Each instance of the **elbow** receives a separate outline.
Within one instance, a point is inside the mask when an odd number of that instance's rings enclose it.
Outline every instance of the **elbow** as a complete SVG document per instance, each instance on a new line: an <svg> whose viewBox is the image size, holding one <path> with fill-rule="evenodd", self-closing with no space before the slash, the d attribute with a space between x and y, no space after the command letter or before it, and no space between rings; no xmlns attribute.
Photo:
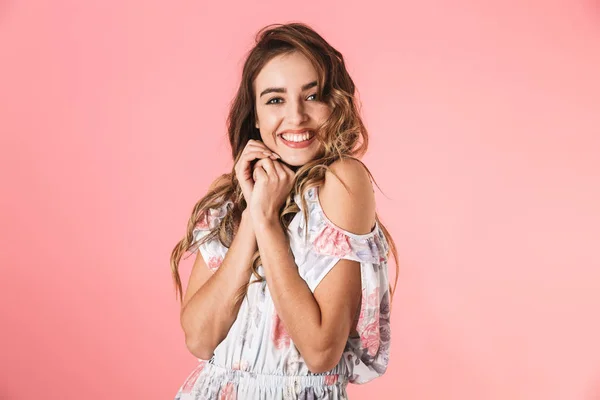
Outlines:
<svg viewBox="0 0 600 400"><path fill-rule="evenodd" d="M209 360L213 355L214 351L217 346L210 338L209 336L200 334L197 330L189 330L184 329L185 341L186 347L191 354L195 357L199 359L205 360Z"/></svg>
<svg viewBox="0 0 600 400"><path fill-rule="evenodd" d="M329 366L329 364L308 364L307 362L307 367L310 372L314 374L320 374L329 371L334 368L336 364L331 365L333 366Z"/></svg>
<svg viewBox="0 0 600 400"><path fill-rule="evenodd" d="M195 340L189 339L191 338L186 337L186 346L189 352L197 358L204 360L208 360L212 357L214 352L214 348L206 345L204 341Z"/></svg>
<svg viewBox="0 0 600 400"><path fill-rule="evenodd" d="M342 355L342 351L337 351L331 348L327 349L323 349L315 350L311 353L309 357L304 357L305 362L307 367L311 373L316 374L324 373L333 369L337 366L341 359Z"/></svg>
<svg viewBox="0 0 600 400"><path fill-rule="evenodd" d="M185 336L185 344L188 351L198 359L207 360L211 358L215 349L220 341L215 343L210 334L211 334L210 330L202 329L196 326L191 325L190 321L186 320L182 313L181 322L181 326Z"/></svg>
<svg viewBox="0 0 600 400"><path fill-rule="evenodd" d="M306 360L307 367L311 373L316 374L320 374L331 370L335 368L339 362L339 360L331 359L318 359L316 360L311 360L310 362Z"/></svg>

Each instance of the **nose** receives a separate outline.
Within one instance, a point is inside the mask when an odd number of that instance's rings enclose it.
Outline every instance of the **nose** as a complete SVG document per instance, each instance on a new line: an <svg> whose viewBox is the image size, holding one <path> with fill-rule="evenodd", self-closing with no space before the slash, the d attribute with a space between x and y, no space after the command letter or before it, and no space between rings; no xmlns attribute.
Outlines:
<svg viewBox="0 0 600 400"><path fill-rule="evenodd" d="M302 101L290 102L292 101L288 102L287 118L291 126L299 126L303 124L308 118L308 116L305 111L305 108Z"/></svg>

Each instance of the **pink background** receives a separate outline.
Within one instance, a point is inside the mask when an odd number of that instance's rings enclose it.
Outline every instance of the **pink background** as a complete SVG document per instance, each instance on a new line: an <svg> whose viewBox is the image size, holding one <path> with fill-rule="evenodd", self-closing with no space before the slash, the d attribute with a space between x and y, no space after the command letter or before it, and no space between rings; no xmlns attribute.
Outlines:
<svg viewBox="0 0 600 400"><path fill-rule="evenodd" d="M204 193L211 180L232 167L224 129L227 107L237 86L243 58L259 28L269 23L299 21L309 23L345 55L350 73L357 84L372 142L365 160L383 191L376 190L379 214L396 239L402 270L394 306L392 355L387 375L365 386L348 388L352 399L592 400L600 398L600 3L596 1L453 1L334 3L143 1L94 2L45 0L0 2L0 30L1 230L2 238L0 399L170 399L197 362L185 347L168 262L171 249L183 234L193 205ZM191 256L181 266L185 282L191 267Z"/></svg>

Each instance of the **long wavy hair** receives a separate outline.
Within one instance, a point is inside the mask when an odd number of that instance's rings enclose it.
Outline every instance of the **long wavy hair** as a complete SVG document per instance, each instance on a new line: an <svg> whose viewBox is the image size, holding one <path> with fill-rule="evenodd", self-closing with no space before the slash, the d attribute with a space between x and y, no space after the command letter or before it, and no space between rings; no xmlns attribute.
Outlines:
<svg viewBox="0 0 600 400"><path fill-rule="evenodd" d="M228 114L227 123L228 135L235 167L249 139L261 140L260 131L255 127L256 117L254 82L261 69L274 57L298 51L310 60L318 75L317 98L328 104L331 110L330 116L316 131L316 138L321 144L321 151L315 159L295 169L295 175L293 187L280 211L280 222L285 232L295 214L300 210L294 199L296 193L300 193L305 221L308 217L304 193L311 188L323 186L327 169L337 176L329 167L335 160L352 158L362 163L371 178L379 188L368 168L359 159L366 152L368 144L368 134L359 114L359 110L354 97L355 85L346 68L342 54L330 45L308 25L300 23L267 25L257 33L254 47L249 51L243 67L241 82ZM182 303L183 290L178 270L180 260L185 253L194 251L203 243L217 237L224 246L229 248L240 222L242 213L247 206L233 167L231 172L221 175L214 181L208 193L196 203L188 222L186 235L177 243L172 252L170 262L176 293ZM200 221L207 221L209 209L222 207L227 200L233 203L219 224L207 235L195 243L193 231ZM255 278L240 289L234 301L234 308L242 301L250 284L265 281L264 277L257 272L261 264L260 253L256 251L252 259L252 273ZM393 288L389 285L392 298L396 288L399 268L396 247L392 238L376 213L376 219L388 243L396 264L396 276Z"/></svg>

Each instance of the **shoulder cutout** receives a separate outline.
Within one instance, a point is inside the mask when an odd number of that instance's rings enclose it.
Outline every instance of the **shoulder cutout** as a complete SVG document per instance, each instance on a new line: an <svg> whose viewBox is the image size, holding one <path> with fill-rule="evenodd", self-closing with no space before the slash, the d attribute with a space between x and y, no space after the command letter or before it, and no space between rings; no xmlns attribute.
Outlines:
<svg viewBox="0 0 600 400"><path fill-rule="evenodd" d="M319 190L319 197L321 208L328 219L335 225L346 231L360 235L370 233L375 225L375 199L373 187L368 173L361 163L352 159L336 160L329 168L334 172L327 171L324 184Z"/></svg>

